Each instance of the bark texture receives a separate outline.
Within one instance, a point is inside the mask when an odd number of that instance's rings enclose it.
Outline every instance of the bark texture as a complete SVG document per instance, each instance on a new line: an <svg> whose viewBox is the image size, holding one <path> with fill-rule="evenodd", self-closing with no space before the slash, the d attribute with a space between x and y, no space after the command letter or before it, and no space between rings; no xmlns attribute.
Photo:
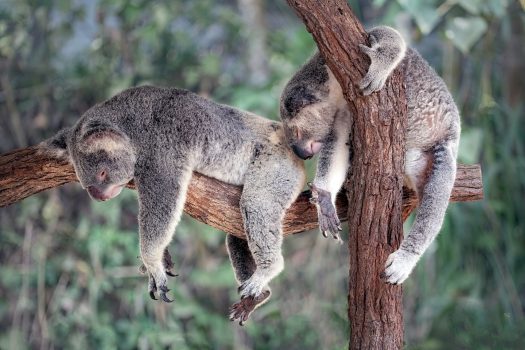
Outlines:
<svg viewBox="0 0 525 350"><path fill-rule="evenodd" d="M39 152L37 147L29 147L0 155L0 207L4 207L19 201L34 194L71 182L78 182L72 166L69 162ZM242 188L238 186L227 184L194 172L187 196L185 207L185 212L199 221L239 237L244 237L243 226L238 204ZM317 227L317 215L315 207L309 203L310 192L305 190L287 212L284 223L284 233L288 235L302 232ZM481 173L479 165L459 165L454 189L450 201L472 201L482 199L483 193L481 178ZM407 217L417 204L417 199L412 191L405 189L403 197L403 220ZM345 194L340 193L337 199L338 214L342 220L346 220L348 209L348 202ZM134 185L131 181L127 188L134 189Z"/></svg>
<svg viewBox="0 0 525 350"><path fill-rule="evenodd" d="M402 287L385 284L379 277L388 255L397 249L403 237L402 228L402 196L404 157L404 133L406 122L406 102L401 74L396 70L383 90L368 97L362 97L355 86L364 76L369 64L364 54L359 51L358 44L368 44L365 31L344 0L328 0L321 2L314 0L288 0L313 36L321 53L340 84L353 116L351 144L353 157L347 185L349 232L350 267L349 276L349 305L348 316L351 324L349 347L353 349L401 349L403 345L403 328Z"/></svg>

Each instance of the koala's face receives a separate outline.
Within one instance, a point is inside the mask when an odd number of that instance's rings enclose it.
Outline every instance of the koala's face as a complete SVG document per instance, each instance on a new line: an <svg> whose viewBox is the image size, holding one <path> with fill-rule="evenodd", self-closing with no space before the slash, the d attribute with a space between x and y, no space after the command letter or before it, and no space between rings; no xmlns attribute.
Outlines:
<svg viewBox="0 0 525 350"><path fill-rule="evenodd" d="M338 105L332 101L332 97L327 86L315 90L303 86L285 90L281 99L280 113L286 137L290 146L298 157L305 159L309 159L320 151L323 145L331 135Z"/></svg>
<svg viewBox="0 0 525 350"><path fill-rule="evenodd" d="M315 56L311 61L301 68L285 87L281 96L280 115L289 144L297 156L303 159L310 158L320 151L325 143L332 137L335 118L338 109L346 107L341 88L334 76L325 65L323 60Z"/></svg>
<svg viewBox="0 0 525 350"><path fill-rule="evenodd" d="M82 186L94 200L105 201L117 196L129 181L134 177L135 159L135 155L129 142L125 136L110 130L102 130L91 133L85 133L79 140L71 142L69 146L69 153L73 162L76 173Z"/></svg>
<svg viewBox="0 0 525 350"><path fill-rule="evenodd" d="M324 143L331 133L333 121L333 114L328 111L329 107L323 106L323 103L315 103L311 105L306 106L297 114L293 118L283 119L283 124L286 137L290 146L296 155L302 159L308 159L312 157L320 151Z"/></svg>

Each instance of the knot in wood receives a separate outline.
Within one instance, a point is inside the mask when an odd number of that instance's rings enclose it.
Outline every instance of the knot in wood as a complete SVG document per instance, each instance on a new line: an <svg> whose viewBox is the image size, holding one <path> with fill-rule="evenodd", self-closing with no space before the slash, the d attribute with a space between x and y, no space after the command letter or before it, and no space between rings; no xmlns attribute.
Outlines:
<svg viewBox="0 0 525 350"><path fill-rule="evenodd" d="M391 191L397 188L397 182L395 177L393 176L386 176L382 178L381 183L381 189L387 191Z"/></svg>

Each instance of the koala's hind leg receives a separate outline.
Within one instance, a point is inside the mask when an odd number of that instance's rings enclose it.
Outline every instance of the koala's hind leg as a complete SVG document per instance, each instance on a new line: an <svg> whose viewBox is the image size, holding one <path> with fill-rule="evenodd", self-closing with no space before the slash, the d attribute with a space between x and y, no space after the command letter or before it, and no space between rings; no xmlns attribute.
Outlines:
<svg viewBox="0 0 525 350"><path fill-rule="evenodd" d="M149 165L150 172L136 179L139 201L139 233L141 258L149 276L148 288L151 299L156 299L155 294L159 291L160 298L166 302L171 302L166 295L169 290L167 286L167 272L171 272L167 265L171 265L171 256L165 254L181 216L192 171L190 167L184 166L165 168L168 164L163 164L159 166Z"/></svg>
<svg viewBox="0 0 525 350"><path fill-rule="evenodd" d="M400 248L389 256L386 262L383 276L389 284L400 284L408 277L420 257L440 231L453 186L456 174L456 154L458 139L444 141L436 146L431 150L432 163L427 180L419 191L420 201L415 220L408 234L402 242ZM425 167L417 163L422 163L415 158L413 169L419 167L419 171L424 171ZM417 185L416 175L412 174L413 182ZM406 172L410 176L410 171Z"/></svg>
<svg viewBox="0 0 525 350"><path fill-rule="evenodd" d="M231 263L234 270L236 279L240 286L241 285L252 276L256 268L256 264L249 249L247 240L236 237L232 235L226 235L226 244ZM259 297L250 297L244 298L239 302L233 305L230 309L230 320L238 319L240 326L244 324L253 310L261 305L268 300L271 294L270 288L266 287Z"/></svg>
<svg viewBox="0 0 525 350"><path fill-rule="evenodd" d="M249 278L250 278L255 270L256 266L255 262L253 258L249 249L247 240L228 234L226 237L226 245L230 260L231 263L234 270L235 276L238 283L241 284Z"/></svg>
<svg viewBox="0 0 525 350"><path fill-rule="evenodd" d="M242 299L231 307L230 320L239 320L241 325L245 322L253 310L271 295L267 284L284 269L284 260L281 252L282 238L282 222L286 210L296 198L304 182L304 170L301 162L296 161L292 154L280 149L273 149L266 152L262 150L250 166L246 175L240 202L240 206L247 238L247 245L242 248L245 253L248 247L255 264L255 269L249 278L241 282L239 290ZM248 273L242 272L238 275L241 280L248 276Z"/></svg>

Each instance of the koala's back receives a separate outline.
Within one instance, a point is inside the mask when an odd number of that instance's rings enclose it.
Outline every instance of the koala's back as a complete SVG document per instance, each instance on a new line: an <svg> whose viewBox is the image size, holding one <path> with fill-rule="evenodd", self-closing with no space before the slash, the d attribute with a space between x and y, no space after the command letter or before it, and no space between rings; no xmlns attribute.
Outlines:
<svg viewBox="0 0 525 350"><path fill-rule="evenodd" d="M407 140L407 148L414 148L425 149L431 147L442 140L459 138L460 126L459 113L453 99L444 82L423 58L413 49L409 48L401 64L405 76L406 90L406 95L408 107Z"/></svg>
<svg viewBox="0 0 525 350"><path fill-rule="evenodd" d="M143 86L129 89L90 109L79 122L80 126L101 121L108 121L115 124L130 137L131 141L139 151L139 161L157 158L160 152L163 158L178 159L189 159L197 171L232 184L241 184L245 173L255 152L263 145L274 144L281 144L284 137L281 124L225 105L219 104L186 90L175 88L164 88L149 86Z"/></svg>

